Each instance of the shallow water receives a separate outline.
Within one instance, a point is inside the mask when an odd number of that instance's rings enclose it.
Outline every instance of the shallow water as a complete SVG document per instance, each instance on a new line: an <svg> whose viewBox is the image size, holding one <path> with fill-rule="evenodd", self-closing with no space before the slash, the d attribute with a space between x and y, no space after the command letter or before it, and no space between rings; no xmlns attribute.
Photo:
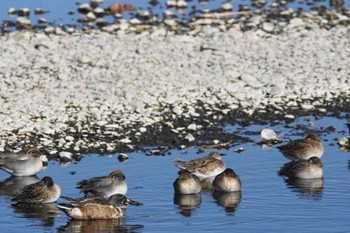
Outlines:
<svg viewBox="0 0 350 233"><path fill-rule="evenodd" d="M88 0L78 1L63 1L65 2L54 0L37 0L33 1L23 0L0 0L0 20L15 20L16 17L7 14L8 9L13 7L17 9L24 8L29 8L31 13L30 18L33 24L37 24L38 18L43 18L47 19L50 25L57 26L60 24L68 25L66 24L80 25L76 22L82 15L77 12L78 2L82 4L91 2ZM235 12L240 10L240 6L248 6L251 10L258 9L252 5L252 0L220 0L202 1L186 0L188 7L184 9L171 8L167 8L166 4L168 0L147 1L129 0L126 1L106 0L100 7L105 9L112 4L118 2L123 4L128 3L132 4L138 11L143 11L147 10L152 14L156 14L161 21L163 18L163 12L167 9L174 12L180 19L189 20L194 16L198 16L200 10L216 10L224 3L229 2L233 7L233 11ZM293 8L296 12L299 8L307 12L316 7L324 6L331 9L330 1L320 0L305 0L297 1L289 0L285 1L285 5L279 5L283 9ZM275 0L266 0L266 4L260 9L264 10L271 9L271 3L280 2ZM34 9L41 8L49 11L49 13L42 15L34 15ZM123 19L129 19L135 17L136 11L134 12L123 12ZM105 20L110 23L114 22L114 18L111 16L106 16ZM350 7L350 1L344 1L343 7ZM157 4L149 4L152 2L157 2ZM193 9L195 9L196 13L193 13ZM70 12L75 14L67 14Z"/></svg>
<svg viewBox="0 0 350 233"><path fill-rule="evenodd" d="M269 128L284 136L284 141L301 137L306 130L300 128L323 130L322 139L325 151L322 160L324 164L324 179L307 182L292 182L277 175L279 168L288 161L275 149L263 149L256 143L242 144L226 150L219 150L227 167L233 168L240 177L243 185L241 195L233 194L224 196L215 194L208 190L204 190L197 196L174 197L172 184L177 176L177 169L171 161L174 157L189 160L207 155L211 150L201 154L197 153L198 147L181 150L171 150L167 156L147 156L141 152L129 153L129 159L124 163L117 161L118 154L112 156L84 155L81 161L63 165L55 161L50 162L48 168L38 174L39 179L49 174L62 188L62 195L74 197L82 196L75 187L75 183L84 178L105 175L116 169L122 169L126 176L129 188L127 194L129 198L142 202L144 206L129 206L124 218L118 221L72 221L65 214L58 211L54 204L33 206L19 205L11 202L7 196L4 182L0 184L1 225L4 232L17 232L25 228L27 232L53 232L57 231L84 232L185 232L224 232L228 231L249 232L269 232L273 231L296 232L347 232L350 228L349 214L350 188L349 152L342 152L336 143L338 139L349 134L346 125L349 120L329 117L322 117L318 119L312 118L300 118L290 125L279 124L272 126L252 125L248 127L229 125L225 126L225 131L242 134L257 142L260 138L260 129ZM0 171L0 181L12 182L6 173ZM242 153L232 152L239 147L245 148ZM329 126L334 126L336 130L330 130Z"/></svg>

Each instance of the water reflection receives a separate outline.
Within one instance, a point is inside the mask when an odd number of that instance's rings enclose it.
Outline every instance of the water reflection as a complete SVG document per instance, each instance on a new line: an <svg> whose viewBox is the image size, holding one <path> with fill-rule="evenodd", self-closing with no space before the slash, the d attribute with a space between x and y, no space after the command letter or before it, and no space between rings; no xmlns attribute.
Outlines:
<svg viewBox="0 0 350 233"><path fill-rule="evenodd" d="M0 182L0 195L3 196L11 196L20 189L27 185L35 183L41 180L36 176L30 176L20 177L12 176Z"/></svg>
<svg viewBox="0 0 350 233"><path fill-rule="evenodd" d="M139 229L143 228L143 225L123 225L123 218L119 218L121 219L99 220L91 220L87 221L81 220L70 220L66 225L58 227L57 231L60 232L83 233L89 233L102 232L106 233L113 232L119 233L134 232Z"/></svg>
<svg viewBox="0 0 350 233"><path fill-rule="evenodd" d="M292 191L300 193L299 197L304 198L316 200L322 200L324 182L323 178L309 179L305 179L289 178L284 180L288 187L292 189Z"/></svg>
<svg viewBox="0 0 350 233"><path fill-rule="evenodd" d="M37 219L42 221L42 226L54 226L54 219L59 215L59 211L57 207L56 203L41 204L23 203L17 203L11 205L15 213L17 213L21 214L23 218L32 219Z"/></svg>
<svg viewBox="0 0 350 233"><path fill-rule="evenodd" d="M215 199L217 204L220 206L224 207L226 212L229 213L234 213L237 207L241 201L242 194L241 191L235 192L224 192L214 191L213 194L214 199Z"/></svg>
<svg viewBox="0 0 350 233"><path fill-rule="evenodd" d="M187 217L191 216L194 209L199 207L201 203L202 200L201 193L196 193L198 194L188 194L184 195L180 194L175 194L174 197L174 204L179 205L179 206L181 209L180 214Z"/></svg>

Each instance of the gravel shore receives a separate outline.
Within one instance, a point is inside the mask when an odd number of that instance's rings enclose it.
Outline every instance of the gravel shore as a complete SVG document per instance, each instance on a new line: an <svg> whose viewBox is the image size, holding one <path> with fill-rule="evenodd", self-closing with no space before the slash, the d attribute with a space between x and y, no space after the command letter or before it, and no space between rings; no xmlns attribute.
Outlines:
<svg viewBox="0 0 350 233"><path fill-rule="evenodd" d="M300 18L295 18L278 34L269 33L260 29L242 31L238 25L228 28L204 26L195 33L176 34L161 27L136 33L128 31L128 27L121 27L115 34L97 30L82 32L51 34L27 32L14 32L0 36L0 107L0 151L20 151L32 144L44 148L52 157L66 151L77 153L96 151L102 153L114 153L123 149L133 150L146 141L145 136L159 138L166 132L181 144L195 142L204 129L227 115L239 112L243 116L253 116L273 109L273 114L283 114L292 119L289 109L326 112L325 106L337 100L338 105L348 105L350 90L350 36L349 27L340 25L327 30L312 22L306 22Z"/></svg>

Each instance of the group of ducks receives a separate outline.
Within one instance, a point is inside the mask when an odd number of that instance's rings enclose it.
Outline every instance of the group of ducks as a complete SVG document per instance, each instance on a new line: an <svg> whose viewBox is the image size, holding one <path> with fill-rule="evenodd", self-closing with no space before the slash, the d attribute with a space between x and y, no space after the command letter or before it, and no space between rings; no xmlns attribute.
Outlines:
<svg viewBox="0 0 350 233"><path fill-rule="evenodd" d="M61 195L61 189L59 185L55 184L51 177L46 176L38 182L24 186L13 195L11 200L23 203L47 203L56 202L60 197L68 201L68 204L57 204L58 208L65 212L68 216L74 219L86 220L93 219L115 219L123 216L123 211L128 204L135 205L142 205L142 203L129 199L125 195L127 191L127 184L125 180L125 176L120 169L111 173L107 176L94 177L77 183L80 192L85 194L85 197L77 198L72 198ZM217 152L211 152L208 156L189 161L185 161L178 159L173 160L180 170L179 175L173 183L175 194L186 195L198 194L203 189L203 181L209 182L211 187L216 192L228 193L241 191L241 180L234 170L226 167L220 156ZM281 146L277 147L283 155L292 161L284 165L279 172L279 175L287 176L291 178L304 179L323 178L323 165L320 158L323 154L323 148L318 135L314 134L310 134L304 139L291 141ZM0 158L0 168L14 176L30 176L34 175L40 171L42 167L42 163L39 150L33 146L25 155L9 156Z"/></svg>

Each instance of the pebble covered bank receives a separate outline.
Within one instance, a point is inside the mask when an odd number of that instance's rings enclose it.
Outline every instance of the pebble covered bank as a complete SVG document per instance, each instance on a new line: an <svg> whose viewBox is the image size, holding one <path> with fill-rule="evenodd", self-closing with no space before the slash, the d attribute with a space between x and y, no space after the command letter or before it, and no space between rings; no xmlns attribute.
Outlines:
<svg viewBox="0 0 350 233"><path fill-rule="evenodd" d="M195 141L202 129L221 117L236 111L249 117L273 107L275 113L281 113L291 118L287 113L289 108L326 112L323 106L336 100L338 104L347 104L350 88L350 37L349 26L341 25L325 28L314 22L296 17L275 34L273 25L266 23L260 28L242 31L238 24L230 27L203 25L185 33L177 33L166 26L154 27L150 30L131 30L130 25L119 25L117 31L99 30L51 33L23 31L17 31L0 36L0 151L22 151L27 146L32 144L45 149L49 155L53 156L65 151L76 153L87 151L97 151L103 153L115 153L122 147L129 150L135 149L137 144L142 144L143 135L149 134L153 126L160 130L166 128L180 139L189 142ZM186 119L182 125L174 124L179 119ZM346 102L339 103L339 98Z"/></svg>

